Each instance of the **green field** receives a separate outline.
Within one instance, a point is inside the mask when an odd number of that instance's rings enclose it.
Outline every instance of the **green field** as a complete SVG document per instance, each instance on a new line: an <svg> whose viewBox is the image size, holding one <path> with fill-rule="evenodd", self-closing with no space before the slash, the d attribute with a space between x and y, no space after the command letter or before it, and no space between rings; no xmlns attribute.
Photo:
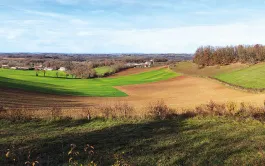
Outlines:
<svg viewBox="0 0 265 166"><path fill-rule="evenodd" d="M210 77L218 79L218 80L226 82L230 84L240 86L246 88L258 89L262 89L265 88L265 63L262 63L251 66L244 64L237 63L224 66L207 66L201 69L199 69L197 65L191 62L178 62L174 68L173 66L173 70L179 73L181 73L194 76L199 76Z"/></svg>
<svg viewBox="0 0 265 166"><path fill-rule="evenodd" d="M106 73L111 72L113 72L113 68L110 66L105 66L96 68L95 69L97 75L102 76Z"/></svg>
<svg viewBox="0 0 265 166"><path fill-rule="evenodd" d="M187 62L180 62L175 65L176 66L172 68L174 71L188 75L202 76L206 77L213 76L224 73L227 73L238 70L249 67L247 66L249 65L237 63L224 66L207 66L203 68L199 69L198 65L189 61L185 61Z"/></svg>
<svg viewBox="0 0 265 166"><path fill-rule="evenodd" d="M128 76L124 76L116 78L108 78L86 79L74 79L62 77L58 78L55 78L55 71L49 72L48 70L46 74L47 77L43 77L43 75L36 76L36 71L25 71L4 69L0 69L0 87L18 88L24 90L41 92L46 93L66 95L88 96L109 97L116 97L126 96L128 95L114 88L114 86L119 86L126 85L147 83L159 81L164 80L175 77L180 75L168 69L161 69L143 73Z"/></svg>
<svg viewBox="0 0 265 166"><path fill-rule="evenodd" d="M0 165L5 165L5 152L13 146L15 154L20 155L21 166L27 159L28 151L31 150L31 156L32 160L36 159L39 155L39 161L44 165L60 165L67 164L69 158L68 153L70 149L70 144L76 144L81 154L86 143L95 146L95 153L93 160L100 165L111 165L115 163L118 158L114 156L120 155L119 160L132 165L141 165L145 166L162 165L252 165L264 165L265 161L265 157L264 153L265 147L265 125L258 121L250 119L244 120L237 120L232 117L211 117L179 118L168 120L123 120L115 119L111 120L95 119L89 122L85 120L65 120L49 121L41 120L37 121L13 122L5 120L0 120L0 149ZM76 157L79 162L86 162L86 157Z"/></svg>
<svg viewBox="0 0 265 166"><path fill-rule="evenodd" d="M240 70L227 73L219 74L214 77L220 80L231 84L236 85L247 88L251 88L260 89L265 88L265 64L263 63L255 65L254 65L250 67L246 68Z"/></svg>

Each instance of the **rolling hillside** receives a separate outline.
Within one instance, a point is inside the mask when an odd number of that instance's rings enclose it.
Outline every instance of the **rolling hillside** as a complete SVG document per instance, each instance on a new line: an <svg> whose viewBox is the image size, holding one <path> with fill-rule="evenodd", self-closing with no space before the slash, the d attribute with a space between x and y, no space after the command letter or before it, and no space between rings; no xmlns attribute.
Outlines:
<svg viewBox="0 0 265 166"><path fill-rule="evenodd" d="M198 65L189 61L185 61L187 62L181 62L177 63L175 67L173 67L173 70L177 72L182 73L187 75L202 76L206 77L213 76L224 73L228 73L234 71L246 68L248 67L248 65L239 63L236 63L224 66L209 66L199 69Z"/></svg>
<svg viewBox="0 0 265 166"><path fill-rule="evenodd" d="M257 64L250 67L239 70L221 74L215 76L214 78L216 78L220 80L228 83L246 88L261 89L265 88L265 64L263 63L259 63L261 64Z"/></svg>
<svg viewBox="0 0 265 166"><path fill-rule="evenodd" d="M23 90L41 92L46 93L66 95L88 96L99 97L116 97L127 96L127 94L116 89L114 86L119 86L126 85L147 83L159 81L164 80L175 77L180 75L168 69L164 68L163 69L155 70L143 73L128 76L124 76L116 78L110 78L88 79L66 79L65 77L57 78L49 76L47 71L47 77L40 76L36 76L34 71L20 71L14 70L0 69L0 86L3 87L14 88L18 88Z"/></svg>

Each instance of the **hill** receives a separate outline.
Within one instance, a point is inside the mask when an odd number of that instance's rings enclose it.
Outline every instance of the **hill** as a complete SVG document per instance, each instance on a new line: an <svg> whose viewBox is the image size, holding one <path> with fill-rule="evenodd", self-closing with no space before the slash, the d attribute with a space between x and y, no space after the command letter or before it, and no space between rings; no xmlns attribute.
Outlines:
<svg viewBox="0 0 265 166"><path fill-rule="evenodd" d="M66 95L86 96L105 97L116 97L127 96L127 94L116 89L114 86L118 86L127 85L147 83L159 81L164 80L175 77L180 75L166 68L160 69L133 75L120 77L116 78L109 78L87 79L74 79L58 78L49 76L45 77L41 76L36 76L34 71L20 71L16 70L0 69L0 87L14 88L18 88L23 90L39 92L55 94Z"/></svg>
<svg viewBox="0 0 265 166"><path fill-rule="evenodd" d="M246 88L259 89L264 89L265 87L265 63L260 63L243 69L226 73L223 73L215 76L215 78L228 83L231 84Z"/></svg>
<svg viewBox="0 0 265 166"><path fill-rule="evenodd" d="M187 75L202 76L208 77L209 76L214 76L219 74L226 73L238 70L245 68L249 67L248 66L247 64L236 63L228 65L222 66L217 65L213 66L207 66L203 68L199 68L199 67L197 64L193 63L190 61L186 61L184 62L180 62L175 65L176 66L172 68L174 71L182 73Z"/></svg>

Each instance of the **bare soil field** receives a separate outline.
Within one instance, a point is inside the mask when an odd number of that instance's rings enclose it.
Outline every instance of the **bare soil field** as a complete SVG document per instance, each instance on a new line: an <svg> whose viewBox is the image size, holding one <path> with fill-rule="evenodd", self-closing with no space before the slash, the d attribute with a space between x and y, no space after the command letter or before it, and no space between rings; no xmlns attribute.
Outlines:
<svg viewBox="0 0 265 166"><path fill-rule="evenodd" d="M153 71L151 70L156 70L166 67L164 66L157 66L159 67L144 68L130 68L126 70L116 73L113 75L109 76L109 78L113 78L117 77L130 75L134 74L138 74L144 72Z"/></svg>
<svg viewBox="0 0 265 166"><path fill-rule="evenodd" d="M25 92L20 90L0 89L0 105L7 107L16 107L23 106L29 109L42 109L54 107L60 107L73 110L82 108L83 107L96 106L102 104L111 104L120 101L124 101L138 108L146 107L148 103L162 99L172 108L192 108L201 104L205 104L212 100L216 102L225 102L229 101L250 103L254 105L262 106L265 99L265 94L255 94L233 89L222 84L217 81L209 79L189 76L182 76L165 81L154 83L116 87L129 95L128 97L85 97L65 96L42 94L41 93Z"/></svg>
<svg viewBox="0 0 265 166"><path fill-rule="evenodd" d="M221 103L230 101L237 102L243 102L250 103L261 106L265 98L265 94L260 94L250 93L230 88L222 84L215 80L197 77L187 76L180 76L180 77L162 82L140 85L129 86L117 87L121 90L128 94L130 101L137 101L137 103L142 104L150 102L155 100L162 99L170 106L174 108L192 108L197 106L201 104L205 104L212 100Z"/></svg>

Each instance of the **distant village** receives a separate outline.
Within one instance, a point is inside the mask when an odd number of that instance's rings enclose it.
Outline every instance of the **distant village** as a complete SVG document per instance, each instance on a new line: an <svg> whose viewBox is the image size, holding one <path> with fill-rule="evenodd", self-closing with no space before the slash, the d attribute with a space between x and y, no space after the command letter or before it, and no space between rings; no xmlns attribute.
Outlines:
<svg viewBox="0 0 265 166"><path fill-rule="evenodd" d="M126 66L131 67L145 67L143 68L152 67L154 64L154 60L149 60L151 61L147 61L144 63L127 63Z"/></svg>
<svg viewBox="0 0 265 166"><path fill-rule="evenodd" d="M42 65L37 65L33 67L25 67L19 66L11 67L8 65L2 65L1 67L4 69L21 70L38 70L51 71L56 70L58 69L55 69L51 67L45 67ZM151 61L147 61L144 63L126 63L125 66L129 68L137 67L138 68L145 68L152 67L154 64L154 60L149 60ZM64 67L60 67L58 70L59 71L66 71L66 68Z"/></svg>
<svg viewBox="0 0 265 166"><path fill-rule="evenodd" d="M40 70L51 71L55 70L54 68L50 67L43 67L43 65L40 65L32 67L22 67L18 66L14 67L9 67L9 65L2 65L1 67L4 69L20 70ZM60 71L66 71L66 68L65 67L61 67L57 70Z"/></svg>

